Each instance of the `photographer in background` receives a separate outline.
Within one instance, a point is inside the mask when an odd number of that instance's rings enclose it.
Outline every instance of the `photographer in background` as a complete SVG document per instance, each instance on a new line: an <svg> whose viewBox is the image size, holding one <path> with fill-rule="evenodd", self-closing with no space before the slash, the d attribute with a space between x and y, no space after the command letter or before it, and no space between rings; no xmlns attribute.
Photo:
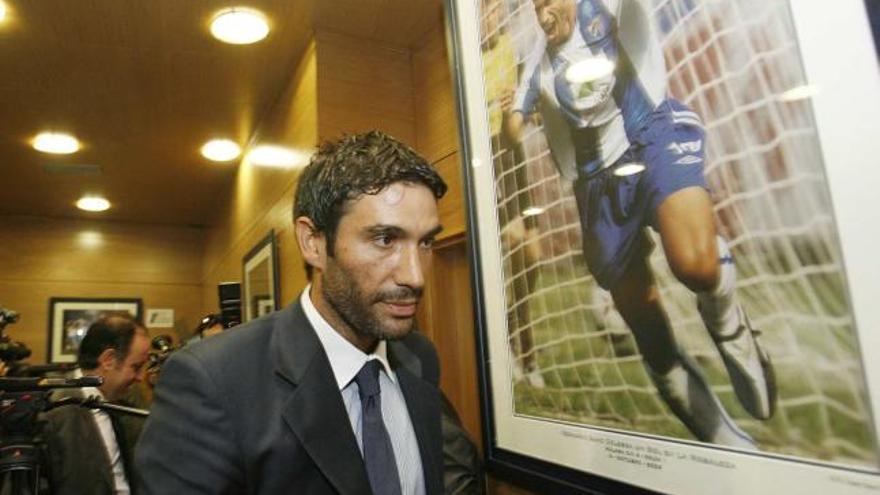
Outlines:
<svg viewBox="0 0 880 495"><path fill-rule="evenodd" d="M15 323L19 320L20 316L18 312L7 309L0 306L0 377L4 377L8 374L13 374L20 366L20 361L30 356L31 352L24 344L12 340L4 332L6 326Z"/></svg>
<svg viewBox="0 0 880 495"><path fill-rule="evenodd" d="M216 313L212 313L204 316L200 321L192 337L185 343L188 345L222 333L225 329L223 318L222 314Z"/></svg>
<svg viewBox="0 0 880 495"><path fill-rule="evenodd" d="M76 407L61 407L44 414L45 424L44 435L50 454L50 476L52 493L70 495L130 494L134 491L131 459L137 434L125 432L135 429L129 418L125 424L113 413ZM83 397L97 396L109 402L118 402L125 397L131 386L142 379L151 341L145 328L133 319L121 316L111 316L99 319L89 327L80 347L78 361L83 375L103 377L103 384L98 388L76 389L66 393Z"/></svg>

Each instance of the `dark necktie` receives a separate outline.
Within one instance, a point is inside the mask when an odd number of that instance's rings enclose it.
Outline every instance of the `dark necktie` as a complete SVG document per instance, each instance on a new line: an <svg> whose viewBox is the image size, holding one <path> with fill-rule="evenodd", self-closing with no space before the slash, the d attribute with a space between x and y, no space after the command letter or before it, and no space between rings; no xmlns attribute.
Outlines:
<svg viewBox="0 0 880 495"><path fill-rule="evenodd" d="M362 429L363 455L371 487L374 495L401 495L401 489L398 471L390 438L382 418L379 378L381 363L377 360L368 360L356 376L355 380L358 386L362 409Z"/></svg>
<svg viewBox="0 0 880 495"><path fill-rule="evenodd" d="M105 411L109 416L116 440L117 446L119 450L120 458L126 478L131 485L130 470L130 462L128 454L127 441L125 430L118 412L112 411Z"/></svg>

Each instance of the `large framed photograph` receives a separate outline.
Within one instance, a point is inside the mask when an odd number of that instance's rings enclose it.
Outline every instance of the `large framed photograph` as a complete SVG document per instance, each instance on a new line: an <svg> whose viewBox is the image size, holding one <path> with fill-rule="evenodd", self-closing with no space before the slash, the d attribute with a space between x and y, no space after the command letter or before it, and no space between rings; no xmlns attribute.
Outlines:
<svg viewBox="0 0 880 495"><path fill-rule="evenodd" d="M489 469L547 493L616 493L645 490L667 493L863 493L880 491L877 413L880 408L880 310L873 296L880 291L880 266L872 244L880 238L880 226L870 213L878 183L880 80L864 2L852 0L832 4L786 0L447 0L474 271L486 457Z"/></svg>
<svg viewBox="0 0 880 495"><path fill-rule="evenodd" d="M102 317L116 315L129 315L139 320L142 313L142 299L104 298L58 298L50 298L49 307L49 315L48 362L53 363L71 363L76 362L80 344L91 324Z"/></svg>

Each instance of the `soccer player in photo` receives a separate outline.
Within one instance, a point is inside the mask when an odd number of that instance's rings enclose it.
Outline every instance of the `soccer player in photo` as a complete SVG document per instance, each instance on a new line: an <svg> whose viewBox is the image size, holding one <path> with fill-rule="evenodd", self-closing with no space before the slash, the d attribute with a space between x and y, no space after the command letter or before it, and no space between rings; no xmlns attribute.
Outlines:
<svg viewBox="0 0 880 495"><path fill-rule="evenodd" d="M693 359L679 346L662 305L648 258L653 246L646 228L651 227L659 234L669 266L676 278L696 295L699 313L722 358L738 400L751 415L761 420L773 416L776 392L772 364L735 293L736 270L725 240L717 235L709 192L704 176L705 135L699 115L667 94L665 69L659 45L645 33L620 33L622 0L532 0L544 39L525 63L517 90L505 97L503 130L511 141L520 142L525 125L538 112L559 174L572 181L580 217L585 261L597 284L611 293L615 306L633 333L649 375L669 408L700 441L752 449L755 442L732 421Z"/></svg>

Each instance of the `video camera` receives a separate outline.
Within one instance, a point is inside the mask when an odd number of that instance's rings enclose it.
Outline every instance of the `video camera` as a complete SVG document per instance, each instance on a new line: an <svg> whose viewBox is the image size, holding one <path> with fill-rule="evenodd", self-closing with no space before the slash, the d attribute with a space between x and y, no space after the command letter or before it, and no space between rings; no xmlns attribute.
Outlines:
<svg viewBox="0 0 880 495"><path fill-rule="evenodd" d="M0 493L9 493L33 495L45 492L47 480L45 470L40 469L47 464L47 451L41 436L43 422L39 420L39 414L64 404L51 401L50 394L54 389L96 387L104 383L101 377L63 378L17 377L2 377L0 381Z"/></svg>
<svg viewBox="0 0 880 495"><path fill-rule="evenodd" d="M153 338L151 342L151 347L148 358L149 359L149 363L147 367L148 372L158 372L163 364L178 347L174 346L173 341L170 335L164 334Z"/></svg>
<svg viewBox="0 0 880 495"><path fill-rule="evenodd" d="M19 361L25 359L31 355L31 350L21 342L12 341L4 332L6 326L17 322L20 318L19 313L11 310L0 307L0 360L12 367Z"/></svg>
<svg viewBox="0 0 880 495"><path fill-rule="evenodd" d="M40 419L40 413L62 406L75 405L89 408L110 409L126 414L144 416L146 411L106 403L94 398L69 398L55 400L50 396L55 389L97 387L104 383L102 378L93 376L77 378L55 377L50 375L72 371L77 365L71 364L22 365L20 361L30 356L31 352L23 343L13 341L2 332L7 325L17 322L21 316L16 312L0 307L0 358L9 368L8 376L0 378L0 494L31 494L44 493L46 486L46 471L40 468L46 465L46 447L41 436L43 423Z"/></svg>

